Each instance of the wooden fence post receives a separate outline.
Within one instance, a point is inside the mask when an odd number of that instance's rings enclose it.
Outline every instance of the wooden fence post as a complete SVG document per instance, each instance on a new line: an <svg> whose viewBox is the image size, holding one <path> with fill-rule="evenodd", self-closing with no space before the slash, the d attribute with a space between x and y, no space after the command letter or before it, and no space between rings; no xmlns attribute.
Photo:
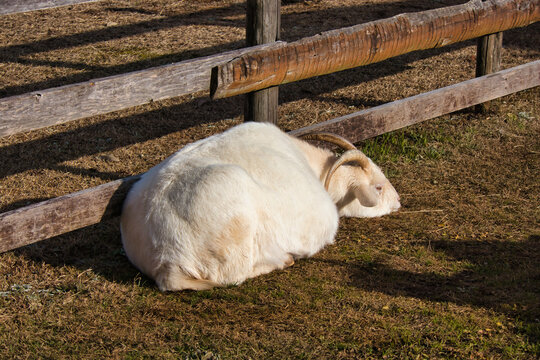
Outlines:
<svg viewBox="0 0 540 360"><path fill-rule="evenodd" d="M280 10L280 0L247 0L246 33L247 47L278 41L280 37L280 27L281 23ZM266 89L249 93L245 97L244 120L247 121L268 122L277 124L278 116L278 100L279 88L277 86Z"/></svg>
<svg viewBox="0 0 540 360"><path fill-rule="evenodd" d="M503 32L500 32L483 36L478 38L477 47L476 72L476 77L478 77L496 72L500 70ZM490 103L486 102L476 106L475 110L480 113L486 113L489 109Z"/></svg>

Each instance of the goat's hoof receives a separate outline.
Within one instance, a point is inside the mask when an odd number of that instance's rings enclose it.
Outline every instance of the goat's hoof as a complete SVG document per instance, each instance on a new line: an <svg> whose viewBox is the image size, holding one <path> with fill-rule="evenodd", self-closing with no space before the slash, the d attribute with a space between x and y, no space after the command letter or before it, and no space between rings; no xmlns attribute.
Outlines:
<svg viewBox="0 0 540 360"><path fill-rule="evenodd" d="M295 262L294 263L294 258L290 255L286 262L285 261L284 267L286 268L292 266Z"/></svg>

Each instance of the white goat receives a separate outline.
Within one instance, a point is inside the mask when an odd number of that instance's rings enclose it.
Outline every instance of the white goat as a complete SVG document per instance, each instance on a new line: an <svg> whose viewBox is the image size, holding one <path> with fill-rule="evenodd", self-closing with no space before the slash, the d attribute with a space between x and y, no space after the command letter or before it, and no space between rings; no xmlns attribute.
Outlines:
<svg viewBox="0 0 540 360"><path fill-rule="evenodd" d="M230 284L239 284L249 278L292 265L295 258L308 257L334 241L339 215L361 217L382 216L400 208L399 195L374 163L347 141L334 135L326 134L312 135L312 139L331 141L348 149L339 159L332 152L314 146L284 133L273 125L260 123L245 123L220 134L190 144L150 170L133 186L125 201L121 219L122 244L130 261L144 273L155 280L161 291L189 289L200 290Z"/></svg>

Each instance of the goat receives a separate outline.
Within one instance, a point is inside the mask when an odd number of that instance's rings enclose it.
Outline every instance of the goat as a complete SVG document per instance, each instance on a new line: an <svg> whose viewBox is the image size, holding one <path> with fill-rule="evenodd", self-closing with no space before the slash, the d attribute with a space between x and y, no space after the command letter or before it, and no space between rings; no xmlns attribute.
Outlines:
<svg viewBox="0 0 540 360"><path fill-rule="evenodd" d="M338 159L333 153L286 134L273 125L260 123L244 123L221 133L188 145L145 173L129 192L123 206L121 218L121 230L123 246L130 261L145 274L155 280L160 290L169 291L188 289L196 290L241 283L247 279L293 265L296 258L309 257L334 240L338 225L339 216L369 217L387 214L399 208L399 195L374 163L345 139L331 134L312 134L307 139L329 141L345 148L346 152Z"/></svg>

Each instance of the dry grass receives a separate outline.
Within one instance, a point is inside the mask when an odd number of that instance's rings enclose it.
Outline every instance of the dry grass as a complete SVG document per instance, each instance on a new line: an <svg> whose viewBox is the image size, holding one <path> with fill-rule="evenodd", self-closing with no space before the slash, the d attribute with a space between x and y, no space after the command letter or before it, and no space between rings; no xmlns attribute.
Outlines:
<svg viewBox="0 0 540 360"><path fill-rule="evenodd" d="M384 169L402 196L403 209L397 214L378 219L343 219L334 245L288 269L251 280L240 286L211 291L164 294L129 264L121 249L117 219L0 255L0 355L5 358L327 358L537 358L540 354L540 243L539 212L540 92L537 88L497 100L489 113L458 112L360 144ZM59 9L0 17L0 97L224 51L243 46L244 1L154 1L107 1ZM0 139L0 207L3 211L145 171L185 144L223 130L241 121L242 98L209 102L201 93ZM366 67L287 85L281 88L280 125L288 130L468 79L474 75L475 47L471 41L447 48L411 54ZM283 5L283 39L292 40L318 32L406 12L459 3L464 1L320 1L290 1ZM539 25L505 33L504 68L539 59Z"/></svg>

